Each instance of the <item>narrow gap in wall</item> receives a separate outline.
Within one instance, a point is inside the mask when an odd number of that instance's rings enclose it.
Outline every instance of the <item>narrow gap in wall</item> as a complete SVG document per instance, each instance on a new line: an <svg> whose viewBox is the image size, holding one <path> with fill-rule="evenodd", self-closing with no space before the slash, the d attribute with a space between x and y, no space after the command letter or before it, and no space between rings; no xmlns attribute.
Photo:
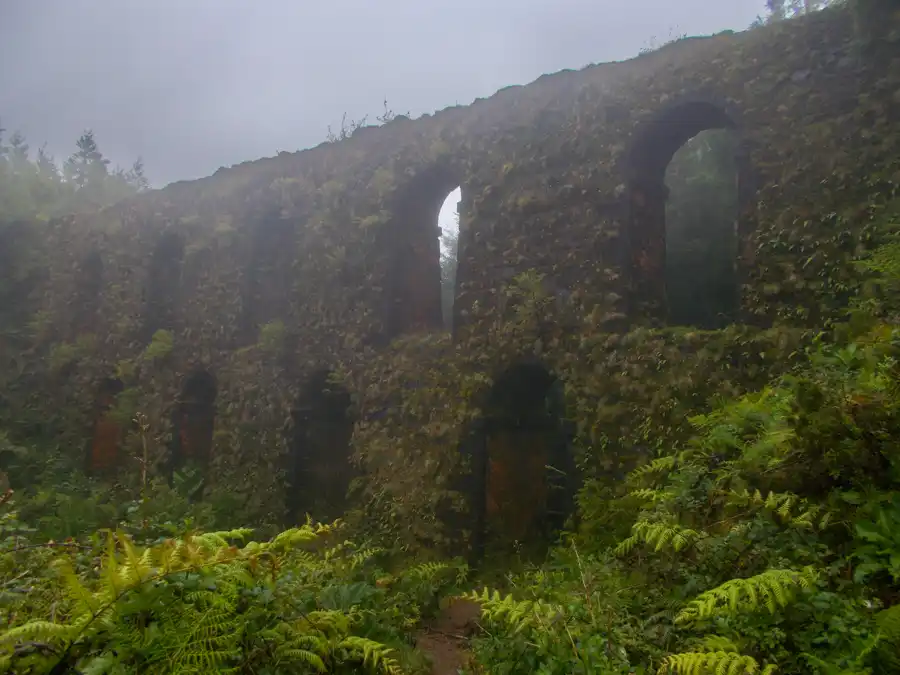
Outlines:
<svg viewBox="0 0 900 675"><path fill-rule="evenodd" d="M441 297L441 306L444 329L453 330L453 311L456 292L456 275L458 264L459 224L459 210L461 198L461 187L457 187L446 197L441 207L438 217L438 233L440 245Z"/></svg>

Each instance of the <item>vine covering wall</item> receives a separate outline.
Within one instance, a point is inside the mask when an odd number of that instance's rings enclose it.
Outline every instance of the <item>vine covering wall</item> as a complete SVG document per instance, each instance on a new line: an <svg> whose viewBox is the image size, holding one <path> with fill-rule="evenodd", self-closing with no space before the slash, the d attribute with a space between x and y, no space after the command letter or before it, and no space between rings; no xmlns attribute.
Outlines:
<svg viewBox="0 0 900 675"><path fill-rule="evenodd" d="M539 364L563 392L557 432L573 450L568 490L585 477L616 478L624 468L679 437L686 417L714 396L752 386L764 373L786 367L813 327L841 314L858 275L851 258L876 238L880 209L900 186L900 46L889 38L900 19L890 13L879 34L863 43L847 8L837 8L743 33L685 39L633 60L547 75L527 86L507 88L486 99L413 120L399 116L381 127L362 127L346 140L243 164L127 200L97 214L65 218L28 232L34 272L19 279L28 289L15 295L28 338L3 342L4 415L24 434L37 424L79 462L95 428L100 387L109 377L121 382L113 412L120 425L120 471L127 474L139 440L130 420L137 411L147 416L153 449L164 466L183 431L178 422L187 379L201 370L215 381L214 412L210 443L202 452L209 488L240 494L247 519L277 522L298 504L288 493L298 483L291 430L325 370L351 395L349 443L362 475L351 500L405 539L431 543L471 531L478 518L447 516L471 494L472 455L493 383L507 369L525 361ZM733 128L739 139L739 322L717 332L665 326L665 170L674 152L692 136L708 128ZM453 337L442 332L436 214L445 196L462 185L460 251Z"/></svg>

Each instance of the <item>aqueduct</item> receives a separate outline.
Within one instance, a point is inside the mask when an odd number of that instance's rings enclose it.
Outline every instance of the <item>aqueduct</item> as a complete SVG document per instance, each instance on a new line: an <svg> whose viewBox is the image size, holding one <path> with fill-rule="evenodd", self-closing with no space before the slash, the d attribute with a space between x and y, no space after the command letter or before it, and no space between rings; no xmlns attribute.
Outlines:
<svg viewBox="0 0 900 675"><path fill-rule="evenodd" d="M896 190L900 152L900 45L884 36L859 49L846 8L745 32L682 40L634 59L548 75L465 106L358 130L349 139L240 165L130 199L95 215L53 221L37 244L47 257L29 298L36 336L14 378L20 406L39 405L55 432L80 449L113 395L128 410L147 414L157 448L201 459L212 483L243 494L245 512L265 522L312 507L296 485L348 484L360 472L367 477L357 496L414 537L424 537L475 466L481 466L481 520L505 509L500 493L523 494L522 479L500 469L519 468L544 487L547 463L558 473L588 472L617 472L617 453L637 432L636 410L662 405L658 391L634 389L650 357L681 374L678 386L692 406L717 385L715 359L737 359L750 369L749 343L766 363L783 357L764 332L776 320L800 327L842 306L832 280L852 276L851 258L865 228L850 225L846 242L837 232L864 206L873 190ZM675 151L698 132L714 128L733 128L739 139L738 314L742 336L669 338L640 333L665 324L665 170ZM442 334L436 217L443 199L462 186L459 268L453 338ZM93 453L105 463L135 434L124 420L120 434L100 424ZM312 458L344 463L353 448L361 470L328 472L310 469ZM482 463L460 464L466 448L497 449ZM524 451L538 445L534 461L503 458L514 446ZM530 497L534 512L551 510L543 487ZM74 355L65 369L51 365L62 344ZM895 13L884 28L887 37L900 26ZM702 354L691 366L680 364L686 352ZM518 437L526 421L544 429ZM514 538L529 531L530 521L516 524Z"/></svg>

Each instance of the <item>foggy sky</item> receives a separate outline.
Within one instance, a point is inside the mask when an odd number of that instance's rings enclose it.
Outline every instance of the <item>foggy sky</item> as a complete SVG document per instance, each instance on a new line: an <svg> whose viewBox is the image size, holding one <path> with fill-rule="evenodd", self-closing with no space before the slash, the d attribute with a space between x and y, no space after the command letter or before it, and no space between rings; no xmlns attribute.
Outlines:
<svg viewBox="0 0 900 675"><path fill-rule="evenodd" d="M395 112L417 115L486 96L507 85L528 83L544 73L632 57L655 37L658 44L679 33L694 35L745 29L764 8L762 0L366 0L0 0L0 121L8 130L22 130L34 150L44 142L59 160L70 154L82 129L93 128L101 149L113 162L128 165L140 154L153 185L211 174L219 167L316 145L325 138L328 125L337 128L345 111L350 119L380 114L384 98Z"/></svg>

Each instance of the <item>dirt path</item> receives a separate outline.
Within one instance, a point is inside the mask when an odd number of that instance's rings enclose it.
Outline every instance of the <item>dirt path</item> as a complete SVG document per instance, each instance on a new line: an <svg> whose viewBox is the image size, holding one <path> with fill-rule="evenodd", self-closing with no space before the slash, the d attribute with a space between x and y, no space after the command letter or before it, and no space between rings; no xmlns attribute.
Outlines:
<svg viewBox="0 0 900 675"><path fill-rule="evenodd" d="M475 629L477 620L480 616L480 608L477 603L467 600L455 600L437 616L433 622L420 634L416 641L416 647L432 660L432 675L458 675L459 671L469 663L470 655L467 644L468 638Z"/></svg>

